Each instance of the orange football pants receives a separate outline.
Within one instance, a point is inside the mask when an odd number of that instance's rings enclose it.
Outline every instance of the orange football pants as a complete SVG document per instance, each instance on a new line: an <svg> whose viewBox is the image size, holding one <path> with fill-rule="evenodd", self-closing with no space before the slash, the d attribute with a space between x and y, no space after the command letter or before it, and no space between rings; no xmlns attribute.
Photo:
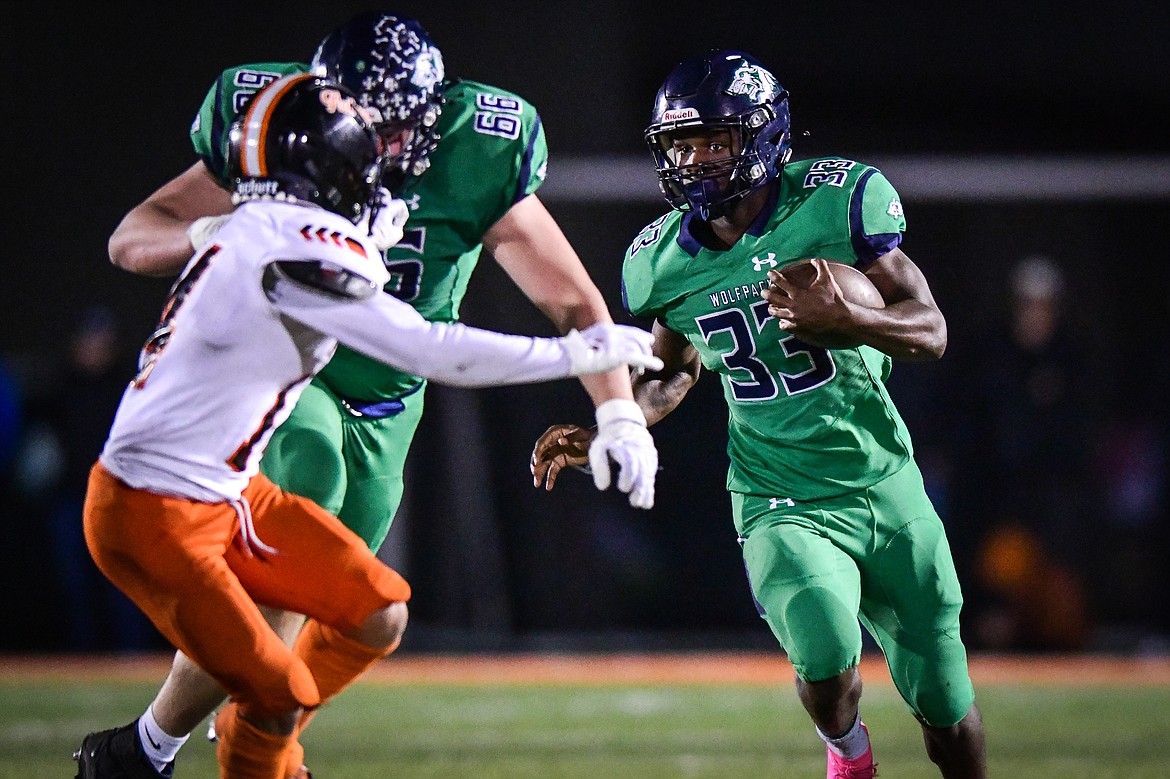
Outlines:
<svg viewBox="0 0 1170 779"><path fill-rule="evenodd" d="M353 631L375 610L410 597L410 587L399 574L382 564L364 544L335 517L307 499L284 492L262 475L255 476L246 488L240 506L230 503L207 503L130 488L98 463L91 470L84 512L84 529L88 548L100 570L148 616L164 636L220 683L248 716L268 718L320 704L320 693L309 670L268 626L257 607L258 603L304 614L345 634Z"/></svg>

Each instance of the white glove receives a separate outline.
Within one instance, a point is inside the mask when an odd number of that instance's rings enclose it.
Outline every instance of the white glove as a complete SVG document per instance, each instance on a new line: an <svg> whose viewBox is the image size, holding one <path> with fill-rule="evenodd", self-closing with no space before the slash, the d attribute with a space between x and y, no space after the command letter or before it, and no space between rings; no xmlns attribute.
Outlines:
<svg viewBox="0 0 1170 779"><path fill-rule="evenodd" d="M193 249L198 249L210 241L212 237L231 216L231 214L215 215L197 218L186 230Z"/></svg>
<svg viewBox="0 0 1170 779"><path fill-rule="evenodd" d="M619 490L629 495L630 505L636 508L650 509L654 502L654 488L658 465L658 454L651 435L648 431L644 415L635 401L622 399L610 399L596 408L597 433L589 448L589 462L595 485L600 490L608 489L611 481L610 460L614 461L620 468L617 485Z"/></svg>
<svg viewBox="0 0 1170 779"><path fill-rule="evenodd" d="M374 216L373 224L369 224L369 213L366 217L368 232L378 250L383 252L395 245L402 239L405 225L409 215L409 209L403 200L393 198L389 190L383 187L379 191L380 205Z"/></svg>
<svg viewBox="0 0 1170 779"><path fill-rule="evenodd" d="M564 344L570 360L570 376L606 372L622 365L628 365L638 371L648 369L657 371L663 368L663 362L652 354L653 334L635 327L605 323L598 323L579 331L573 330L559 340Z"/></svg>

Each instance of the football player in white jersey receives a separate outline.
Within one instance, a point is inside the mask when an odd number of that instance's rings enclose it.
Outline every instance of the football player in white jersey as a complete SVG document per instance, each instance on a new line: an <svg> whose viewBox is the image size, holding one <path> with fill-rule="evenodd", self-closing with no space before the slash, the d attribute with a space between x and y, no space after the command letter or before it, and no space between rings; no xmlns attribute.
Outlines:
<svg viewBox="0 0 1170 779"><path fill-rule="evenodd" d="M339 690L396 647L405 628L410 586L332 515L310 501L282 491L258 472L258 463L273 429L285 419L303 388L328 361L339 341L376 359L436 381L470 387L535 382L608 371L620 366L659 369L648 332L606 323L556 339L522 337L427 321L408 305L381 291L389 277L370 233L401 228L401 218L378 197L381 159L376 134L359 114L352 95L335 83L303 73L280 79L258 94L233 132L232 150L240 177L235 190L236 211L208 243L200 247L172 289L157 328L142 351L139 371L126 391L104 449L92 472L85 507L85 538L98 567L145 612L164 635L229 691L232 701L216 718L221 776L280 778L299 712L320 704L324 689ZM158 740L148 712L110 738L86 738L78 755L80 777L105 776L112 765L130 777L169 776L170 767L153 765L143 753L138 736ZM301 653L291 651L263 619L256 603L306 614L310 619L298 642L330 656L330 678L312 676Z"/></svg>

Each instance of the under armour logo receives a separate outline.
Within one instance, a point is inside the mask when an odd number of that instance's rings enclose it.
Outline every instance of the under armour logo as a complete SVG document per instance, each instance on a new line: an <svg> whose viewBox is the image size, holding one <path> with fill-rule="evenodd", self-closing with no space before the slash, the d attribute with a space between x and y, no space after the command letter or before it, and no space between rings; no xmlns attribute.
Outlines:
<svg viewBox="0 0 1170 779"><path fill-rule="evenodd" d="M405 201L410 211L414 211L418 210L420 202L420 194L415 193L412 197Z"/></svg>
<svg viewBox="0 0 1170 779"><path fill-rule="evenodd" d="M785 505L789 507L795 507L795 501L790 498L770 498L770 509L776 509L781 505Z"/></svg>
<svg viewBox="0 0 1170 779"><path fill-rule="evenodd" d="M759 272L763 270L765 266L770 267L776 267L778 264L775 259L775 253L769 252L765 258L753 257L751 260L755 271Z"/></svg>

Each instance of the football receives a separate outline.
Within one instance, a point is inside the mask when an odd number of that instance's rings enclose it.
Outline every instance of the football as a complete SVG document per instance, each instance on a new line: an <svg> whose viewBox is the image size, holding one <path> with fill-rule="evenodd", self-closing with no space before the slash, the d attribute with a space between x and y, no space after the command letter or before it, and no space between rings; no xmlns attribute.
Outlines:
<svg viewBox="0 0 1170 779"><path fill-rule="evenodd" d="M880 293L864 273L842 263L827 261L827 266L847 301L871 308L885 308L885 303ZM811 262L806 260L785 267L780 270L785 279L802 288L807 288L815 277L816 271Z"/></svg>
<svg viewBox="0 0 1170 779"><path fill-rule="evenodd" d="M845 299L852 303L871 308L885 308L885 303L880 293L865 274L848 265L826 260L826 266L840 288ZM807 288L816 276L816 269L810 260L804 260L780 269L780 274L787 280L798 287ZM822 332L815 335L805 333L800 335L801 339L807 343L829 349L848 349L858 345L855 339L843 337L831 332Z"/></svg>

